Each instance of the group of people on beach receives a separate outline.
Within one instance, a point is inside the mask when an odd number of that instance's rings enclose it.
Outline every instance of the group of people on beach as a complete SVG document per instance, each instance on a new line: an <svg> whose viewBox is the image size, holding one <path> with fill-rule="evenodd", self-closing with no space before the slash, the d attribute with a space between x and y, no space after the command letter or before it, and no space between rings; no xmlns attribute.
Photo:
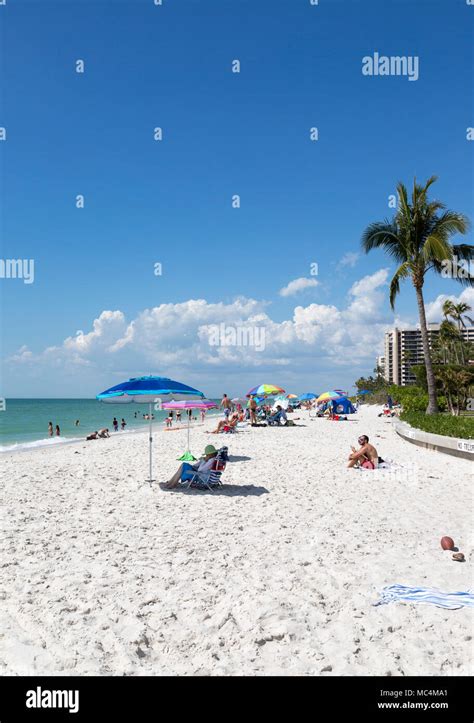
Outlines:
<svg viewBox="0 0 474 723"><path fill-rule="evenodd" d="M165 420L166 428L168 429L172 427L174 419L178 425L181 423L181 411L176 409L176 415L174 415L173 410L170 410L168 416ZM196 421L198 418L193 416L193 409L188 409L186 413L189 422ZM201 418L201 422L204 422L206 414L206 410L202 409L200 414Z"/></svg>
<svg viewBox="0 0 474 723"><path fill-rule="evenodd" d="M101 438L109 438L110 436L109 428L104 428L95 431L86 436L87 441L93 440ZM119 426L118 420L114 417L112 424L115 432L118 432ZM126 422L123 417L120 424L122 431L125 430Z"/></svg>

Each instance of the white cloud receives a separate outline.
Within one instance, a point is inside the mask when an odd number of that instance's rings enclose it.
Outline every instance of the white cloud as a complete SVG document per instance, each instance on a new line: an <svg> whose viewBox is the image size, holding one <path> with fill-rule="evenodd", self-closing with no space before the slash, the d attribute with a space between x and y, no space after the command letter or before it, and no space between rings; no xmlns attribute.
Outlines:
<svg viewBox="0 0 474 723"><path fill-rule="evenodd" d="M338 267L348 267L353 268L356 264L360 257L360 252L348 252L343 255L338 264Z"/></svg>
<svg viewBox="0 0 474 723"><path fill-rule="evenodd" d="M280 383L282 378L299 386L301 378L320 379L322 369L328 379L333 379L333 368L345 369L346 378L351 380L361 373L371 373L376 354L382 352L384 331L394 325L394 315L388 309L387 289L388 269L382 269L356 281L349 290L346 304L339 306L324 304L297 305L287 319L277 321L271 318L268 302L240 297L229 303L210 303L203 299L193 299L177 304L170 303L143 310L129 321L120 310L102 312L92 323L90 331L79 331L56 346L48 347L36 354L24 346L9 360L8 377L20 385L28 376L36 386L48 379L58 392L67 396L79 386L95 393L130 375L157 373L183 380L209 393L226 381L227 391L256 383L255 378ZM211 343L212 334L216 327L237 330L250 338L257 332L264 341L259 351L256 346ZM427 305L431 309L441 306L444 296ZM471 300L472 289L460 295L467 301Z"/></svg>
<svg viewBox="0 0 474 723"><path fill-rule="evenodd" d="M442 307L445 301L449 299L455 303L465 302L474 309L474 287L466 287L459 296L441 294L432 302L426 304L426 314L428 322L438 322L443 320L444 316L443 317ZM468 311L468 315L472 317L472 313Z"/></svg>
<svg viewBox="0 0 474 723"><path fill-rule="evenodd" d="M315 279L311 279L303 277L300 277L288 283L288 285L279 290L279 295L284 297L288 297L296 294L309 288L313 288L317 286L319 282Z"/></svg>

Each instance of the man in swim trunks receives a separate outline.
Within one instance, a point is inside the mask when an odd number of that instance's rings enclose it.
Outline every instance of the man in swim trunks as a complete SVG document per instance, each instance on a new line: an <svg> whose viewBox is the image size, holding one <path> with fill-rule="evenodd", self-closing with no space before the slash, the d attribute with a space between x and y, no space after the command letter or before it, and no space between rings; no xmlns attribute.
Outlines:
<svg viewBox="0 0 474 723"><path fill-rule="evenodd" d="M369 443L369 437L366 435L362 435L357 439L360 446L359 451L352 447L352 452L349 456L348 461L348 468L351 468L355 466L360 466L369 469L375 469L378 465L378 459L379 461L378 453L374 446Z"/></svg>
<svg viewBox="0 0 474 723"><path fill-rule="evenodd" d="M226 419L229 417L231 411L232 405L232 403L227 394L223 394L223 397L220 406L223 407L224 414Z"/></svg>

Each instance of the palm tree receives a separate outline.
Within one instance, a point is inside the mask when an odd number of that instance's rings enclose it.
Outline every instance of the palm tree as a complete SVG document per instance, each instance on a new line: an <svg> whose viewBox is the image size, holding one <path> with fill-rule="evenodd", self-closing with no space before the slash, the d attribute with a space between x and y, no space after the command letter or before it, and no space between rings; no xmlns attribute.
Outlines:
<svg viewBox="0 0 474 723"><path fill-rule="evenodd" d="M450 317L457 322L460 340L461 358L461 363L465 365L465 345L462 338L461 329L466 327L464 315L470 324L474 324L473 319L467 315L467 312L472 310L471 306L464 302L460 302L457 304L448 299L443 303L443 313L447 322L449 316Z"/></svg>
<svg viewBox="0 0 474 723"><path fill-rule="evenodd" d="M390 303L393 310L396 298L400 290L400 281L410 277L416 292L426 371L429 401L426 413L433 414L438 412L435 380L433 371L423 294L423 288L426 274L430 269L439 274L443 272L445 263L450 262L456 268L458 259L465 260L474 259L474 247L468 244L452 245L449 240L457 233L465 234L469 227L469 221L464 215L447 209L440 201L428 201L428 189L438 179L433 175L423 186L417 184L415 178L410 201L406 186L400 182L397 186L399 205L393 220L372 223L365 230L362 237L362 247L366 253L376 248L383 248L399 265L390 283ZM457 277L457 280L467 285L474 285L474 279Z"/></svg>
<svg viewBox="0 0 474 723"><path fill-rule="evenodd" d="M443 312L446 317L450 316L452 318L457 322L459 331L461 331L461 327L465 328L466 326L463 316L464 318L464 315L471 325L474 324L474 320L466 314L473 309L471 306L464 302L454 303L450 300L446 300L443 305Z"/></svg>

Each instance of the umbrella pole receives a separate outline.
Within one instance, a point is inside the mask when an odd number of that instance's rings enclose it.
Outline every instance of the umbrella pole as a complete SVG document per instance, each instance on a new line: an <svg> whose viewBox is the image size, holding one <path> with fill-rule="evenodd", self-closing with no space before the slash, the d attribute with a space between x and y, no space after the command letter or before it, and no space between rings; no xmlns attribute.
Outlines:
<svg viewBox="0 0 474 723"><path fill-rule="evenodd" d="M149 478L148 480L151 486L153 481L152 476L152 405L153 404L149 403Z"/></svg>
<svg viewBox="0 0 474 723"><path fill-rule="evenodd" d="M187 452L190 452L190 417L188 413L188 420L187 439Z"/></svg>

